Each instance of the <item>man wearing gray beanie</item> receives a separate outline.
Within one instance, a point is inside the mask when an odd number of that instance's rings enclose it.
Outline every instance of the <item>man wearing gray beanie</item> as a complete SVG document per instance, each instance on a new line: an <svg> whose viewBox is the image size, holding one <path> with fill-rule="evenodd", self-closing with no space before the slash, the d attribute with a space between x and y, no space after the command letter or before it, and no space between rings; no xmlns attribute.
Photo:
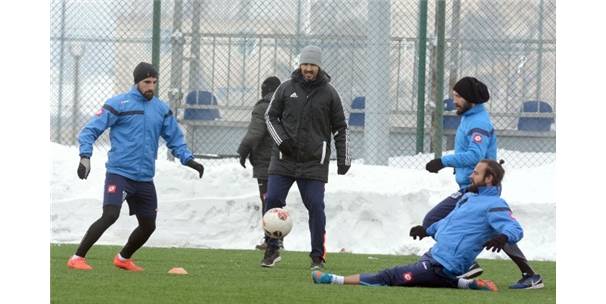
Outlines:
<svg viewBox="0 0 606 304"><path fill-rule="evenodd" d="M322 51L318 46L309 45L302 49L299 60L299 67L291 74L291 78L282 83L277 89L273 96L265 116L267 128L275 144L272 153L268 174L268 188L264 212L270 209L284 206L290 187L296 182L304 204L308 211L311 240L311 270L318 270L324 268L325 256L325 234L326 218L324 210L324 192L328 177L331 149L331 137L334 138L336 150L338 174L343 176L350 168L350 159L348 145L348 129L340 97L335 88L329 83L331 78L322 68ZM266 235L267 247L260 266L271 267L281 260L278 240Z"/></svg>
<svg viewBox="0 0 606 304"><path fill-rule="evenodd" d="M487 86L476 78L467 76L459 80L454 86L452 92L457 114L462 116L461 122L456 131L455 140L455 149L454 154L447 155L430 161L426 164L426 170L435 174L445 167L454 167L456 180L460 188L458 191L446 198L427 213L423 221L422 227L426 229L434 223L447 216L455 207L460 198L468 191L471 183L470 178L478 162L483 159L497 160L497 140L494 127L484 104L491 98ZM513 289L531 289L543 287L543 280L541 276L533 271L524 255L517 245L513 243L507 243L502 250L513 260L522 273L522 278L516 283L509 287ZM475 262L467 273L461 276L468 278L478 276L484 271Z"/></svg>

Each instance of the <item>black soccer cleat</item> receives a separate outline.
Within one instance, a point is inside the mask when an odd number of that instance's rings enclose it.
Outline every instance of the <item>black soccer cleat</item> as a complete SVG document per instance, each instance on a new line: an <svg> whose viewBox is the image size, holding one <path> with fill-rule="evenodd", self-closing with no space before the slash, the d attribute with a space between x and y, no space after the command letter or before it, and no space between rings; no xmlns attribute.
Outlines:
<svg viewBox="0 0 606 304"><path fill-rule="evenodd" d="M509 287L511 289L539 289L544 288L543 277L539 274L535 274L531 275L524 273L521 279L517 282Z"/></svg>
<svg viewBox="0 0 606 304"><path fill-rule="evenodd" d="M322 258L322 257L313 256L311 257L312 261L310 267L311 271L316 270L320 271L324 269L324 261Z"/></svg>
<svg viewBox="0 0 606 304"><path fill-rule="evenodd" d="M461 275L457 276L457 278L471 279L480 276L483 272L483 270L477 262L474 262L469 268L467 272Z"/></svg>
<svg viewBox="0 0 606 304"><path fill-rule="evenodd" d="M273 267L276 263L281 261L280 253L279 252L279 248L275 248L271 246L267 246L266 250L265 251L264 257L261 262L261 266L264 267L269 267L267 268Z"/></svg>

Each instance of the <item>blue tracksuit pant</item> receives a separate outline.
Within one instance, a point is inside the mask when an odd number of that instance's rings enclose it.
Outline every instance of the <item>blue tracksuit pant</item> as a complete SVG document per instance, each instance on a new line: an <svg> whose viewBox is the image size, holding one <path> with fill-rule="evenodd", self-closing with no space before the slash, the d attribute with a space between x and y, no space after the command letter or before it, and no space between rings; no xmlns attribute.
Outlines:
<svg viewBox="0 0 606 304"><path fill-rule="evenodd" d="M468 188L463 188L447 197L431 209L426 215L423 220L422 224L426 229L434 223L444 218L455 208L456 204L463 194L465 194Z"/></svg>
<svg viewBox="0 0 606 304"><path fill-rule="evenodd" d="M296 182L304 204L308 211L309 219L309 228L311 236L311 251L310 256L324 259L325 253L325 233L326 219L324 209L324 203L325 183L317 180L303 179L296 179L292 177L276 175L269 175L268 180L268 186L264 213L268 210L273 208L285 206L286 198L293 183ZM270 238L266 236L266 240L271 247L278 248L278 240Z"/></svg>
<svg viewBox="0 0 606 304"><path fill-rule="evenodd" d="M412 286L435 287L445 287L456 288L458 280L454 275L448 274L438 262L433 259L429 253L426 253L415 263L397 266L372 274L364 273L360 275L360 285L373 286Z"/></svg>

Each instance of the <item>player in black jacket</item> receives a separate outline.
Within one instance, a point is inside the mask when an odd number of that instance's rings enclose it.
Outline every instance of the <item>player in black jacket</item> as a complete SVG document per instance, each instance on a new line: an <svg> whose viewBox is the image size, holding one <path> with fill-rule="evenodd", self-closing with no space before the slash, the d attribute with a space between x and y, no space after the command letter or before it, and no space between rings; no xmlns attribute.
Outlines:
<svg viewBox="0 0 606 304"><path fill-rule="evenodd" d="M272 153L269 169L268 190L266 201L266 211L272 208L284 206L287 194L292 184L296 181L304 204L309 214L309 225L311 236L311 249L312 269L322 269L325 259L325 231L326 221L324 209L324 196L325 184L328 180L329 161L331 153L331 136L335 141L337 158L338 174L344 175L350 168L350 158L348 148L348 128L340 98L335 88L330 83L330 76L321 69L321 48L309 45L303 49L300 56L300 66L291 74L291 78L280 85L273 96L265 116L268 130L276 145ZM271 267L281 259L277 240L267 237L268 246L261 264L264 267Z"/></svg>
<svg viewBox="0 0 606 304"><path fill-rule="evenodd" d="M265 198L267 191L267 186L268 170L272 148L274 143L270 136L266 126L264 116L272 96L276 89L280 84L279 78L272 76L265 79L261 87L262 98L255 103L251 116L251 118L246 135L242 140L238 149L239 156L242 167L246 168L246 159L248 158L253 167L253 178L257 178L261 203L261 216L265 209ZM265 250L267 245L264 239L262 243L256 246L259 250Z"/></svg>

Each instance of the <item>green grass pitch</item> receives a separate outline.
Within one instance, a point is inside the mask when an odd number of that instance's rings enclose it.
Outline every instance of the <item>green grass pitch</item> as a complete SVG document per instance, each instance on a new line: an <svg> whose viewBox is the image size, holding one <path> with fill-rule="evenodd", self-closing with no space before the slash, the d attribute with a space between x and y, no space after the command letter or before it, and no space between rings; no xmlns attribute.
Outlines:
<svg viewBox="0 0 606 304"><path fill-rule="evenodd" d="M478 260L484 270L482 277L495 281L500 290L496 293L478 291L435 288L373 287L354 286L314 285L311 280L309 266L310 260L306 252L282 251L283 260L271 269L259 267L263 252L247 250L190 249L182 248L157 248L143 247L133 256L138 264L146 269L142 273L132 273L113 267L112 260L121 247L96 245L88 252L87 259L94 268L91 272L67 269L66 261L75 251L77 245L63 245L51 244L51 303L279 303L467 303L556 303L556 263L534 261L530 263L544 278L546 288L537 290L509 290L507 285L519 279L520 273L510 260ZM329 253L327 257L326 271L344 275L365 272L373 272L399 264L405 264L415 261L418 257L385 255ZM172 275L167 273L171 267L184 267L189 275Z"/></svg>

